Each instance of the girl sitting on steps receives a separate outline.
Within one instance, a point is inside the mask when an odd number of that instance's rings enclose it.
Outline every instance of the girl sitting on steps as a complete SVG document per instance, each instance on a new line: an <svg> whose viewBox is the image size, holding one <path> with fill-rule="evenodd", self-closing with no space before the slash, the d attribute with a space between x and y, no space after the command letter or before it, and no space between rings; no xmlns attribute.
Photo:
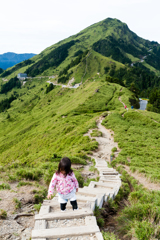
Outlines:
<svg viewBox="0 0 160 240"><path fill-rule="evenodd" d="M65 157L63 158L62 158L59 164L58 169L54 175L53 176L49 186L48 194L47 198L50 199L52 197L54 190L55 185L58 193L58 200L60 204L61 211L65 211L66 209L66 205L69 199L73 209L74 210L78 209L78 207L76 199L76 194L74 193L78 192L78 182L71 168L71 162L69 158Z"/></svg>

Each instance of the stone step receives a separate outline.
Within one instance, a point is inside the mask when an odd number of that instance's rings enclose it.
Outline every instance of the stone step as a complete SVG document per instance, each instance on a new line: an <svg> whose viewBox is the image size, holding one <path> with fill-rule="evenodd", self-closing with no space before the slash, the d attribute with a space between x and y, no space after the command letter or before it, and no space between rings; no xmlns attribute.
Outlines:
<svg viewBox="0 0 160 240"><path fill-rule="evenodd" d="M90 207L93 212L95 208L95 207L97 204L97 198L95 197L80 195L76 195L78 206L80 202L86 202L84 203L89 204Z"/></svg>
<svg viewBox="0 0 160 240"><path fill-rule="evenodd" d="M108 176L102 176L98 179L101 181L105 181L116 182L121 182L121 179L120 178L116 178L111 176L112 177ZM115 176L114 174L113 176Z"/></svg>
<svg viewBox="0 0 160 240"><path fill-rule="evenodd" d="M115 170L102 168L97 167L98 171L101 172L113 173L117 173L117 171Z"/></svg>
<svg viewBox="0 0 160 240"><path fill-rule="evenodd" d="M93 189L92 191L88 191L88 188L84 189L85 188L79 188L78 192L77 193L77 197L79 193L80 194L83 196L87 196L96 197L97 198L96 205L101 208L102 207L105 195L104 193L99 193L93 192Z"/></svg>
<svg viewBox="0 0 160 240"><path fill-rule="evenodd" d="M90 182L89 187L96 189L102 189L100 190L104 189L105 192L109 194L109 198L110 198L114 199L117 194L119 190L120 186L119 187L116 183L115 186L112 186L108 187L108 182L107 184L98 182L91 181L93 182Z"/></svg>
<svg viewBox="0 0 160 240"><path fill-rule="evenodd" d="M96 158L95 159L95 163L98 164L98 163L103 164L107 166L108 165L106 161L102 159L98 158L100 159Z"/></svg>
<svg viewBox="0 0 160 240"><path fill-rule="evenodd" d="M49 213L50 211L50 206L48 205L46 206L41 206L39 213L40 214L42 215L43 214Z"/></svg>
<svg viewBox="0 0 160 240"><path fill-rule="evenodd" d="M100 176L100 178L109 179L117 180L121 181L121 179L119 175L104 175Z"/></svg>
<svg viewBox="0 0 160 240"><path fill-rule="evenodd" d="M101 167L108 168L107 164L101 163L99 163L101 162L97 163L96 162L95 167L100 167L103 168Z"/></svg>
<svg viewBox="0 0 160 240"><path fill-rule="evenodd" d="M85 189L89 192L93 193L93 192L98 194L102 194L103 192L104 196L104 201L106 202L111 196L111 194L114 194L114 190L112 189L108 189L110 190L103 188L94 188L94 192L93 189L93 187L88 187L90 186L86 187L86 186L82 189Z"/></svg>
<svg viewBox="0 0 160 240"><path fill-rule="evenodd" d="M35 221L35 224L34 229L46 229L47 225L47 224L46 220L37 220L39 221Z"/></svg>
<svg viewBox="0 0 160 240"><path fill-rule="evenodd" d="M89 185L91 187L97 188L98 187L103 187L107 189L113 189L118 187L120 185L118 183L110 182L99 182L91 181Z"/></svg>
<svg viewBox="0 0 160 240"><path fill-rule="evenodd" d="M101 166L97 165L96 167L100 170L98 171L106 171L117 172L115 169L106 167L105 166Z"/></svg>
<svg viewBox="0 0 160 240"><path fill-rule="evenodd" d="M84 226L72 227L65 228L61 228L45 229L33 230L32 233L32 239L38 238L42 239L43 238L50 238L54 239L59 238L63 238L77 236L87 235L91 234L98 233L100 232L99 227L96 225L88 225Z"/></svg>
<svg viewBox="0 0 160 240"><path fill-rule="evenodd" d="M34 238L34 240L48 240L45 238Z"/></svg>
<svg viewBox="0 0 160 240"><path fill-rule="evenodd" d="M99 171L99 176L102 177L100 176L113 175L119 175L119 173L117 172L110 172L112 171L108 172L104 171Z"/></svg>
<svg viewBox="0 0 160 240"><path fill-rule="evenodd" d="M63 219L68 219L84 217L86 216L93 215L93 211L89 208L85 208L87 209L79 209L75 211L71 210L65 211L66 212L61 212L60 210L57 212L53 212L46 214L42 214L44 215L39 214L35 215L35 220L46 220Z"/></svg>
<svg viewBox="0 0 160 240"><path fill-rule="evenodd" d="M119 181L114 180L100 179L100 181L98 182L109 184L111 183L116 184L119 186L121 186L121 182Z"/></svg>

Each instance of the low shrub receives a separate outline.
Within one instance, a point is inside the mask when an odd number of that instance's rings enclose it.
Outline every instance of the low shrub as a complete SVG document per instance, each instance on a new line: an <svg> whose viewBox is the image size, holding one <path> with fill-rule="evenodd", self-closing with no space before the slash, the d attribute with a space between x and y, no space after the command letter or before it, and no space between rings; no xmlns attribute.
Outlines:
<svg viewBox="0 0 160 240"><path fill-rule="evenodd" d="M84 184L84 186L89 186L90 182L92 181L96 181L96 179L94 178L89 179L91 178L87 178L87 179Z"/></svg>
<svg viewBox="0 0 160 240"><path fill-rule="evenodd" d="M112 151L113 153L117 151L117 148L115 147L111 149L113 150Z"/></svg>
<svg viewBox="0 0 160 240"><path fill-rule="evenodd" d="M32 180L36 180L38 181L43 174L43 172L41 170L37 169L19 169L16 173L16 174L20 180L21 179L23 178L27 180L29 179Z"/></svg>
<svg viewBox="0 0 160 240"><path fill-rule="evenodd" d="M16 198L14 198L13 201L15 204L15 209L17 209L21 208L21 202Z"/></svg>
<svg viewBox="0 0 160 240"><path fill-rule="evenodd" d="M10 190L11 189L9 184L3 183L0 185L0 190L5 190L6 189Z"/></svg>
<svg viewBox="0 0 160 240"><path fill-rule="evenodd" d="M13 182L17 180L17 177L13 175L8 175L8 180L11 182Z"/></svg>
<svg viewBox="0 0 160 240"><path fill-rule="evenodd" d="M2 219L6 219L7 217L7 212L5 210L1 209L0 210L0 218Z"/></svg>
<svg viewBox="0 0 160 240"><path fill-rule="evenodd" d="M140 240L149 239L154 239L151 237L153 237L156 235L154 234L155 232L154 228L151 223L145 220L141 221L143 222L135 221L133 223L134 228L134 232L133 234L136 238ZM156 239L159 239L160 235L160 231L159 229L159 233Z"/></svg>
<svg viewBox="0 0 160 240"><path fill-rule="evenodd" d="M20 181L17 186L18 187L29 185L33 185L32 184L31 182L24 182Z"/></svg>
<svg viewBox="0 0 160 240"><path fill-rule="evenodd" d="M45 189L39 190L33 190L33 193L36 193L34 196L35 203L37 204L42 203L45 198L46 198L47 194L47 189L43 188Z"/></svg>
<svg viewBox="0 0 160 240"><path fill-rule="evenodd" d="M34 207L37 212L39 212L41 207L41 203L37 204L34 204Z"/></svg>
<svg viewBox="0 0 160 240"><path fill-rule="evenodd" d="M92 137L101 137L102 136L102 132L100 132L100 131L96 129L97 130L93 130L91 134Z"/></svg>
<svg viewBox="0 0 160 240"><path fill-rule="evenodd" d="M101 216L101 211L102 213L103 209L99 209L98 205L97 207L96 205L94 212L94 216L96 217L97 223L99 227L104 227L104 220L102 214Z"/></svg>
<svg viewBox="0 0 160 240"><path fill-rule="evenodd" d="M102 231L102 233L104 240L119 240L119 239L114 233L106 232Z"/></svg>
<svg viewBox="0 0 160 240"><path fill-rule="evenodd" d="M80 172L76 171L75 170L75 175L79 184L79 187L83 187L84 183L84 180Z"/></svg>

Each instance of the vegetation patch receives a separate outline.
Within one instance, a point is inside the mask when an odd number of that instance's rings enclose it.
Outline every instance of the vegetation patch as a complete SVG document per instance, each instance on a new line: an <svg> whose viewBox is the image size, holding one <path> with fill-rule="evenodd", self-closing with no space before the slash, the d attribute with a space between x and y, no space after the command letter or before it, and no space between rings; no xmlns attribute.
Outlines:
<svg viewBox="0 0 160 240"><path fill-rule="evenodd" d="M0 190L6 190L6 189L10 190L10 185L6 183L2 183L1 185L0 183Z"/></svg>
<svg viewBox="0 0 160 240"><path fill-rule="evenodd" d="M96 129L97 130L93 130L91 134L92 137L101 137L102 136L102 132L100 132L100 131Z"/></svg>
<svg viewBox="0 0 160 240"><path fill-rule="evenodd" d="M20 201L16 198L14 198L13 201L15 204L15 209L17 209L21 208L21 201Z"/></svg>
<svg viewBox="0 0 160 240"><path fill-rule="evenodd" d="M6 219L7 217L7 212L5 210L1 209L0 210L0 218L2 219Z"/></svg>

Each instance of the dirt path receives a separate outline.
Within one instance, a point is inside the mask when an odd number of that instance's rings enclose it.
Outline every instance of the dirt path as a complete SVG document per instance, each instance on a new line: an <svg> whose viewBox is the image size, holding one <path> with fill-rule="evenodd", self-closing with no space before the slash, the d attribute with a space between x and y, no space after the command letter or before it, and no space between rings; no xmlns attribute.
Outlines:
<svg viewBox="0 0 160 240"><path fill-rule="evenodd" d="M151 190L160 190L160 184L156 183L158 184L150 182L143 174L136 172L132 173L129 167L128 166L124 166L123 164L123 166L129 175L133 177L137 180L139 181L139 183L143 185L146 189Z"/></svg>
<svg viewBox="0 0 160 240"><path fill-rule="evenodd" d="M92 132L92 130L88 130L90 131L84 136L88 136L92 139L94 138L99 144L97 151L93 152L92 156L98 158L102 158L106 160L108 162L110 162L110 156L112 152L112 150L115 146L117 148L117 152L115 152L115 156L117 156L120 151L120 149L118 147L118 143L114 142L114 132L111 130L106 129L103 125L101 125L103 118L101 117L97 122L97 127L100 132L102 132L102 137L92 137L90 135Z"/></svg>
<svg viewBox="0 0 160 240"><path fill-rule="evenodd" d="M125 108L125 103L123 102L122 101L120 96L118 99L123 105Z"/></svg>

